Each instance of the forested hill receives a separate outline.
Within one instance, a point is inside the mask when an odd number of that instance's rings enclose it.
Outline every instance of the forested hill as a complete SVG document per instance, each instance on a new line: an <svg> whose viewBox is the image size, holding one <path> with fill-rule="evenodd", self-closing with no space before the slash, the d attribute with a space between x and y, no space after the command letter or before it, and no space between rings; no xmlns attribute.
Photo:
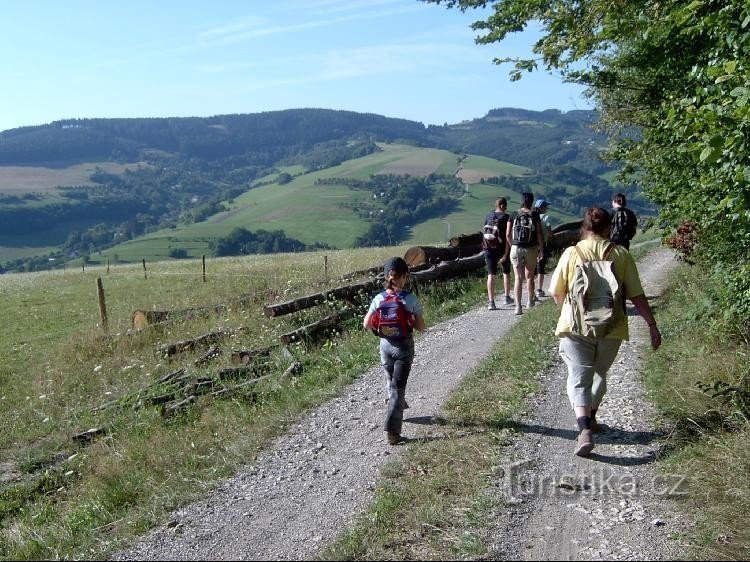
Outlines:
<svg viewBox="0 0 750 562"><path fill-rule="evenodd" d="M425 128L421 123L369 114L321 109L294 109L282 111L197 118L80 119L57 121L47 125L12 129L0 133L0 165L95 161L105 160L132 161L147 159L146 151L159 150L189 158L214 160L241 155L252 163L269 166L281 159L328 141L361 137L387 141L399 140L425 141Z"/></svg>
<svg viewBox="0 0 750 562"><path fill-rule="evenodd" d="M591 147L602 143L590 128L597 118L594 111L572 111L565 113L555 110L539 112L517 109L494 109L484 117L457 124L425 127L423 123L366 113L320 109L293 109L261 113L181 118L80 119L58 121L45 125L0 131L0 165L38 165L54 163L94 162L105 160L128 162L150 160L155 150L187 158L214 160L241 156L243 161L256 165L271 166L286 158L303 153L322 143L355 139L408 142L420 146L441 148L486 156L533 168L570 164L590 172L600 166Z"/></svg>
<svg viewBox="0 0 750 562"><path fill-rule="evenodd" d="M556 167L569 165L593 174L600 174L608 168L598 157L598 151L606 145L604 137L595 133L592 127L598 118L597 112L587 110L577 110L563 113L558 110L548 110L540 112L509 108L491 110L485 117L454 125L429 129L428 139L439 147L453 150L458 149L466 153L486 156L539 170L549 170Z"/></svg>

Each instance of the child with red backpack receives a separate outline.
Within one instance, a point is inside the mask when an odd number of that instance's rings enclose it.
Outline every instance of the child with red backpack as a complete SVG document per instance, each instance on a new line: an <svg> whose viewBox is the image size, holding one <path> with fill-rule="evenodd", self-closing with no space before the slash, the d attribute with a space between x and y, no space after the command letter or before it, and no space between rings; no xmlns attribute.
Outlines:
<svg viewBox="0 0 750 562"><path fill-rule="evenodd" d="M414 356L414 346L413 329L423 331L425 327L422 307L416 296L405 290L409 277L409 267L401 257L392 257L384 264L385 290L374 297L362 324L380 337L380 358L386 377L388 392L388 406L384 429L388 443L394 445L400 441L405 403L405 389Z"/></svg>

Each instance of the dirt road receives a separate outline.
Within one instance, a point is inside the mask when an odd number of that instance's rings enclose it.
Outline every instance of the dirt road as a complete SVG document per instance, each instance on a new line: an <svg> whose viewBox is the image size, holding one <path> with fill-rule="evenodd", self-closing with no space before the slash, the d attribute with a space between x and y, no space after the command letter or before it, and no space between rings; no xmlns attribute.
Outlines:
<svg viewBox="0 0 750 562"><path fill-rule="evenodd" d="M602 434L592 459L586 460L572 456L573 421L564 392L564 373L560 369L544 374L544 389L530 418L521 422L522 435L507 453L518 463L509 465L498 474L497 490L506 505L484 529L498 557L513 559L669 558L674 556L668 537L675 525L665 496L646 493L659 483L653 463L661 436L653 432L641 400L637 360L631 363L644 341L636 329L634 341L624 347L620 356L630 358L612 373L610 393L601 411L601 421L615 428ZM223 483L205 499L175 512L170 522L146 536L128 550L117 554L114 559L146 559L279 560L308 559L336 538L371 501L379 468L399 455L404 446L388 447L383 438L384 392L380 367L371 369L338 396L304 417L286 434L280 437L251 464ZM441 405L459 380L471 371L517 319L511 306L492 313L482 308L430 328L419 340L407 396L410 406L403 434L409 438L441 435L438 419ZM659 283L673 262L670 252L660 250L651 255L639 268L648 296L659 294ZM626 477L637 481L638 493L624 496L622 487L594 494L604 481L624 485Z"/></svg>
<svg viewBox="0 0 750 562"><path fill-rule="evenodd" d="M688 524L673 508L671 499L682 492L682 476L668 477L660 474L654 463L667 435L656 431L655 413L645 399L639 375L641 351L651 344L645 323L636 315L631 318L631 342L624 342L608 379L608 392L596 418L605 425L604 431L595 436L596 447L588 460L572 455L574 441L578 432L565 391L566 370L562 361L542 376L544 389L536 399L530 417L520 421L519 430L523 436L508 451L512 460L499 471L497 485L506 506L485 530L497 558L531 560L643 560L675 559L680 548L673 537ZM668 251L659 251L645 258L639 265L640 274L652 307L657 307L665 275L673 263Z"/></svg>

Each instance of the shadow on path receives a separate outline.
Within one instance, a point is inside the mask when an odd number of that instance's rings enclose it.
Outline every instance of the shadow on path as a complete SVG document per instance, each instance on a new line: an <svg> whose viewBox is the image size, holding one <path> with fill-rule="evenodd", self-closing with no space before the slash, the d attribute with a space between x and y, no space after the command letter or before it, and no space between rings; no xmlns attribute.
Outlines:
<svg viewBox="0 0 750 562"><path fill-rule="evenodd" d="M654 441L664 437L663 433L652 431L632 431L610 428L602 424L603 432L596 434L595 443L621 445L647 445ZM521 433L534 433L574 441L578 438L578 430L558 428L533 424L518 423L508 426Z"/></svg>

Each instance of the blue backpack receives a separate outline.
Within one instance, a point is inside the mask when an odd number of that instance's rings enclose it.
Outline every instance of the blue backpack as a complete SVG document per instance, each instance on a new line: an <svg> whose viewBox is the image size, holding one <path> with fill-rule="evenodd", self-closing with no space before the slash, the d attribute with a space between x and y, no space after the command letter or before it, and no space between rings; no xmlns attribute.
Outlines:
<svg viewBox="0 0 750 562"><path fill-rule="evenodd" d="M386 290L381 293L383 300L378 306L372 317L373 332L378 336L382 338L406 338L412 331L412 315L406 307L404 299L409 293L406 291L400 291L396 293L390 293Z"/></svg>

